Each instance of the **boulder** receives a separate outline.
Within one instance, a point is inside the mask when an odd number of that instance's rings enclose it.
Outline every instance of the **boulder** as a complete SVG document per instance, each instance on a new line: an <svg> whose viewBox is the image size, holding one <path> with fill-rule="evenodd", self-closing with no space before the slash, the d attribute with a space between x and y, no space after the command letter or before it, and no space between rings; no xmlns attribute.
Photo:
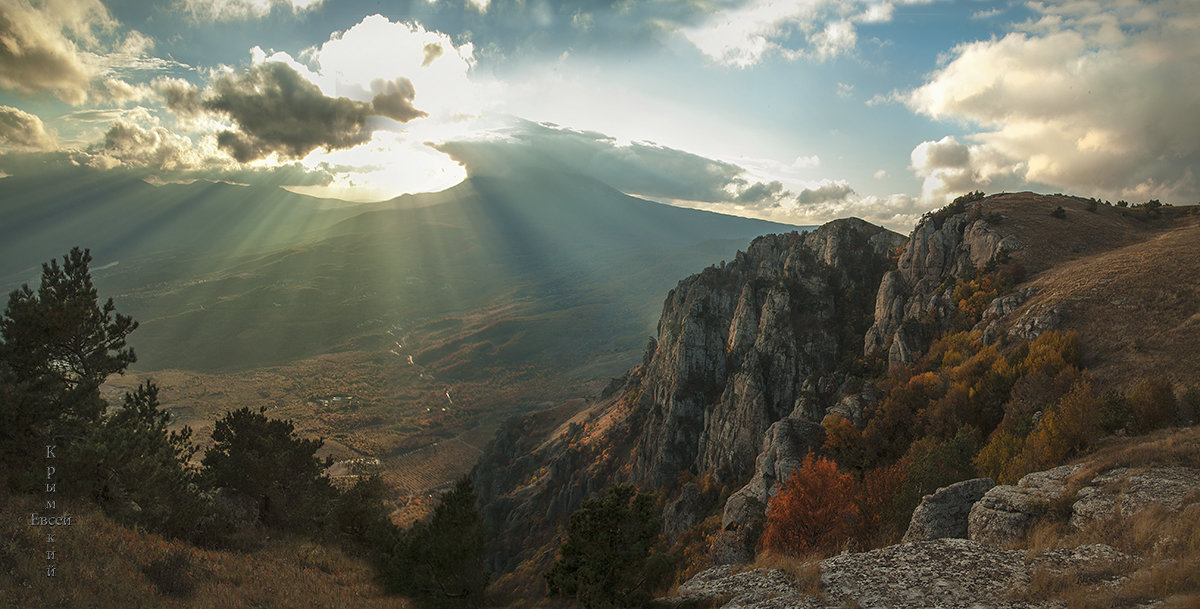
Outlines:
<svg viewBox="0 0 1200 609"><path fill-rule="evenodd" d="M939 489L932 494L924 496L921 502L914 511L908 528L902 540L904 543L946 538L966 538L968 534L968 518L973 505L983 497L986 492L996 485L990 478L981 478L956 483Z"/></svg>

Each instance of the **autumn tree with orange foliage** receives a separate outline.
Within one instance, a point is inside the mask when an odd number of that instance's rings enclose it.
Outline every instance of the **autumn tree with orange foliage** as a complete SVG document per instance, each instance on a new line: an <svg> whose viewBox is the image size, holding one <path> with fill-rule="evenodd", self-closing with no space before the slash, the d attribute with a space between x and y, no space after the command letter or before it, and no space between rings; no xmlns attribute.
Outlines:
<svg viewBox="0 0 1200 609"><path fill-rule="evenodd" d="M819 552L826 555L835 553L847 544L854 532L858 511L854 498L854 480L850 475L839 471L834 461L816 456L811 451L788 480L783 489L768 502L767 523L760 541L761 550L771 553L798 555Z"/></svg>

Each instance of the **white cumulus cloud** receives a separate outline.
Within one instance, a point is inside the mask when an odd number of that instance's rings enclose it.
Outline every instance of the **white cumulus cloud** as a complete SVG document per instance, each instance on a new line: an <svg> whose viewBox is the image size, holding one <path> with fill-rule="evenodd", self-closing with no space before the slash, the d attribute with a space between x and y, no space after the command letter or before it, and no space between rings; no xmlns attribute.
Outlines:
<svg viewBox="0 0 1200 609"><path fill-rule="evenodd" d="M913 168L925 181L924 195L983 184L1008 171L1015 172L1022 179L1088 195L1113 198L1154 197L1181 202L1193 202L1200 192L1196 168L1200 163L1200 81L1195 74L1200 61L1200 4L1189 0L1166 0L1146 3L1098 2L1031 3L1040 16L1001 38L962 44L953 50L944 66L929 76L927 82L903 97L911 109L934 118L964 123L975 132L964 138L970 145L955 140L923 143L913 151ZM945 163L951 145L960 157L965 146L967 165Z"/></svg>
<svg viewBox="0 0 1200 609"><path fill-rule="evenodd" d="M23 111L14 107L0 105L0 144L4 150L51 150L55 148L54 137L46 131L44 124L38 116Z"/></svg>

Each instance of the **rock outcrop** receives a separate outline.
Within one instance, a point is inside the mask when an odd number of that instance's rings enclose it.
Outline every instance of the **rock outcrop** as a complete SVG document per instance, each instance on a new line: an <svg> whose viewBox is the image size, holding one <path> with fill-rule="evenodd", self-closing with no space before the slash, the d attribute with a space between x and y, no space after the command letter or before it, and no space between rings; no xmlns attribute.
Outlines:
<svg viewBox="0 0 1200 609"><path fill-rule="evenodd" d="M841 329L869 311L880 279L890 264L888 254L903 242L903 237L856 219L835 221L811 233L760 237L731 262L685 279L668 295L658 327L657 348L646 368L638 404L646 413L632 466L632 479L651 488L670 484L683 471L711 473L721 482L746 480L751 474L767 428L797 410L807 396L804 380L832 371L842 355L860 349Z"/></svg>
<svg viewBox="0 0 1200 609"><path fill-rule="evenodd" d="M926 541L945 538L966 538L968 534L968 518L974 504L980 500L988 490L996 486L990 478L981 478L961 482L939 489L932 494L924 496L914 511L902 541L907 542Z"/></svg>
<svg viewBox="0 0 1200 609"><path fill-rule="evenodd" d="M972 540L994 546L1003 547L1013 545L1023 540L1030 526L1050 509L1052 503L1061 499L1068 489L1067 479L1082 469L1080 465L1068 465L1041 472L1032 473L1021 478L1017 485L1002 485L991 488L971 509L968 521L968 537Z"/></svg>
<svg viewBox="0 0 1200 609"><path fill-rule="evenodd" d="M1018 239L1000 234L992 220L975 208L959 205L929 214L918 224L898 262L897 269L886 274L882 279L874 310L874 323L866 334L864 348L866 354L886 348L890 364L908 364L925 346L924 337L913 328L929 317L945 326L949 321L955 305L951 297L954 286L945 280L986 264L1022 247Z"/></svg>
<svg viewBox="0 0 1200 609"><path fill-rule="evenodd" d="M1019 608L1048 606L1019 600L1019 592L1028 587L1031 567L1026 564L1023 552L997 549L963 539L942 539L933 541L898 545L863 553L846 554L821 561L819 565L821 594L799 589L792 577L779 570L763 569L740 572L729 566L715 567L698 574L677 589L680 597L669 604L709 602L727 609L747 609L788 608L819 609L853 606L899 609L924 609L977 606Z"/></svg>
<svg viewBox="0 0 1200 609"><path fill-rule="evenodd" d="M979 542L1002 547L1016 544L1022 541L1031 525L1054 505L1069 506L1069 524L1072 528L1081 529L1093 523L1127 518L1155 504L1167 510L1177 511L1200 490L1200 470L1183 466L1155 465L1141 468L1119 467L1103 471L1089 480L1085 478L1072 484L1070 479L1084 471L1082 465L1068 465L1026 475L1015 485L995 486L976 502L969 515L968 538Z"/></svg>
<svg viewBox="0 0 1200 609"><path fill-rule="evenodd" d="M1200 470L1182 466L1159 466L1143 468L1116 468L1101 473L1077 491L1071 509L1069 524L1076 529L1083 528L1094 522L1102 522L1115 518L1127 518L1155 504L1172 511L1179 510L1188 498L1200 490Z"/></svg>
<svg viewBox="0 0 1200 609"><path fill-rule="evenodd" d="M818 592L815 580L799 587L793 575L777 569L762 568L742 572L732 566L719 566L703 571L679 587L675 597L658 600L661 606L712 606L724 609L835 609L849 606L896 609L945 609L967 607L1022 609L1061 607L1061 603L1052 599L1033 599L1029 589L1033 574L1088 574L1094 585L1117 581L1120 566L1130 563L1133 558L1107 545L1095 544L1047 551L1029 559L1024 551L999 549L963 539L947 538L930 541L900 544L868 552L845 554L821 561L817 566L820 580Z"/></svg>

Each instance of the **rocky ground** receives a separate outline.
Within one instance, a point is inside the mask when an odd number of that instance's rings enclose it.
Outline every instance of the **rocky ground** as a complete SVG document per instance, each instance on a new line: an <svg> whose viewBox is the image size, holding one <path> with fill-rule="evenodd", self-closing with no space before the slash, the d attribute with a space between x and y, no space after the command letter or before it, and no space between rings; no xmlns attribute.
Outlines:
<svg viewBox="0 0 1200 609"><path fill-rule="evenodd" d="M1124 588L1186 562L1196 540L1179 539L1181 529L1194 537L1196 516L1200 516L1200 463L1178 451L1133 450L1122 453L1126 460L1145 461L1140 467L1106 456L1027 475L1015 485L995 485L987 479L964 481L926 496L915 513L903 543L862 553L846 553L813 563L797 562L784 568L754 568L748 565L723 565L707 569L680 586L674 596L659 601L666 606L710 606L724 609L775 608L818 609L847 607L900 609L1069 607L1089 599L1087 606L1104 606L1110 596L1126 607L1189 607L1197 598L1173 593L1170 585L1158 586L1166 598L1156 598L1141 591L1122 594ZM1120 549L1106 543L1080 543L1103 538L1125 546L1130 538L1122 529L1142 529L1135 547ZM1200 439L1200 429L1193 428L1168 435L1167 445ZM1042 540L1030 532L1038 527L1055 533Z"/></svg>

